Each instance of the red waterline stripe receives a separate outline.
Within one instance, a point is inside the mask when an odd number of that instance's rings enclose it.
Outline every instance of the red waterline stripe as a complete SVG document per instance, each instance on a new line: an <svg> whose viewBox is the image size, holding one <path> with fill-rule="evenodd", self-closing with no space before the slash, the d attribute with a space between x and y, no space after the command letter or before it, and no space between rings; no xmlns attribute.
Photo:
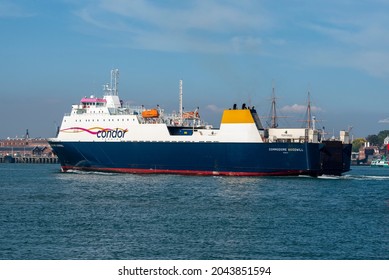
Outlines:
<svg viewBox="0 0 389 280"><path fill-rule="evenodd" d="M305 175L303 174L309 175L309 173L305 171L299 170L290 170L275 172L240 172L218 171L213 171L191 170L174 170L152 169L145 169L123 168L108 168L86 167L62 166L62 171L65 172L69 170L94 171L100 172L123 173L146 174L173 174L188 175L211 176L290 176Z"/></svg>

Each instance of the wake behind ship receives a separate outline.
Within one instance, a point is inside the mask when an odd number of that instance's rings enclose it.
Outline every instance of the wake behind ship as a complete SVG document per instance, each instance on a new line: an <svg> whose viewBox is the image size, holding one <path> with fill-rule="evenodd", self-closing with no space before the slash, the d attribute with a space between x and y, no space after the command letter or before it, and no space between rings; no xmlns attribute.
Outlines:
<svg viewBox="0 0 389 280"><path fill-rule="evenodd" d="M255 109L246 107L224 110L219 129L202 123L198 110L187 112L182 110L182 84L180 80L180 98L179 113L167 114L159 107L147 109L142 106L125 106L118 96L118 70L111 70L111 84L104 86L104 95L101 99L94 96L82 98L79 104L72 106L71 113L64 116L56 138L47 139L59 159L62 171L75 170L132 173L158 173L204 175L257 176L279 176L302 175L318 176L324 174L339 175L350 170L351 147L347 131L341 131L339 141L321 141L320 133L314 128L264 128Z"/></svg>

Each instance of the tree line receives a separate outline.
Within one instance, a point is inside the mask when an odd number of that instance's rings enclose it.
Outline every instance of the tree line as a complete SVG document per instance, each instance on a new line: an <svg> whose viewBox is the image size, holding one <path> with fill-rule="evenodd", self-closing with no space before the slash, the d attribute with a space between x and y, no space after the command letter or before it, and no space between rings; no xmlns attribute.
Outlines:
<svg viewBox="0 0 389 280"><path fill-rule="evenodd" d="M369 135L365 138L358 138L354 140L352 144L353 148L353 152L358 152L360 148L361 147L366 143L364 142L369 142L371 146L373 146L382 147L384 144L384 139L389 136L389 130L382 130L384 131L380 131L377 135Z"/></svg>

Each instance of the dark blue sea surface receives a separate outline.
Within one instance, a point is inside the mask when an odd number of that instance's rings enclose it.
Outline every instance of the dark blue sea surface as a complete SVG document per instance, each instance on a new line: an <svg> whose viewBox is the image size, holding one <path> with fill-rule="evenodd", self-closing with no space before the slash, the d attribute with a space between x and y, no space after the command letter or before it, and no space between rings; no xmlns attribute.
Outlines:
<svg viewBox="0 0 389 280"><path fill-rule="evenodd" d="M92 173L77 172L71 173L60 173L58 165L12 164L0 164L0 259L216 259L371 259L389 259L389 169L365 167L356 167L344 177L296 177L292 178L274 177L210 177L167 175L147 175Z"/></svg>

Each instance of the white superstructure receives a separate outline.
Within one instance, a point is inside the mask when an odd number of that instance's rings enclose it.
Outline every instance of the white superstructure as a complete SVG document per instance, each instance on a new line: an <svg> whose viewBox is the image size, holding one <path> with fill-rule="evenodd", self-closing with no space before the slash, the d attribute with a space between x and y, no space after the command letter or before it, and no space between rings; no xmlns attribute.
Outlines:
<svg viewBox="0 0 389 280"><path fill-rule="evenodd" d="M116 69L111 71L111 83L104 86L104 96L100 98L93 96L82 98L79 104L72 106L71 113L64 116L57 138L60 141L153 141L176 142L236 142L240 143L249 142L257 143L270 142L317 143L321 141L318 130L314 127L302 128L275 128L263 129L262 125L255 110L251 109L241 109L225 110L221 120L220 128L216 129L209 125L205 125L201 120L197 109L190 112L183 112L183 106L182 79L179 84L179 107L178 114L165 114L164 110L159 107L148 109L142 106L128 106L120 100L118 92L118 81L119 71ZM341 131L341 139L344 144L349 142L348 132Z"/></svg>
<svg viewBox="0 0 389 280"><path fill-rule="evenodd" d="M127 106L120 100L118 92L118 77L119 73L117 69L111 71L111 83L104 86L104 95L101 99L94 96L82 98L79 104L72 106L71 113L64 116L56 140L65 141L148 141L203 142L263 142L263 131L259 130L255 123L250 110L225 110L219 130L209 125L205 125L200 119L198 109L191 112L182 112L182 81L180 81L179 88L180 107L178 114L165 114L163 109L159 108L146 109L142 106Z"/></svg>

